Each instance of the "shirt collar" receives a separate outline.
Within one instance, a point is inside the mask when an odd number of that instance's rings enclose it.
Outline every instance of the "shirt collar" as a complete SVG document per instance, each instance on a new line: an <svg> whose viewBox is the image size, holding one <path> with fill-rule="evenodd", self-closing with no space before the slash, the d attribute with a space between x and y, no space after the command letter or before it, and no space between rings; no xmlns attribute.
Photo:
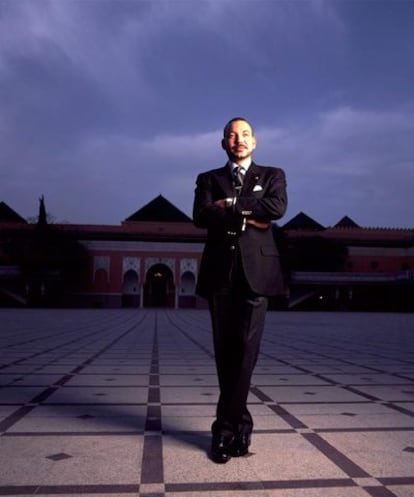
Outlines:
<svg viewBox="0 0 414 497"><path fill-rule="evenodd" d="M229 166L231 170L232 172L234 168L240 167L240 165L231 161L228 161ZM247 171L251 165L252 161L250 158L250 162L247 163L242 165L243 168L246 173Z"/></svg>

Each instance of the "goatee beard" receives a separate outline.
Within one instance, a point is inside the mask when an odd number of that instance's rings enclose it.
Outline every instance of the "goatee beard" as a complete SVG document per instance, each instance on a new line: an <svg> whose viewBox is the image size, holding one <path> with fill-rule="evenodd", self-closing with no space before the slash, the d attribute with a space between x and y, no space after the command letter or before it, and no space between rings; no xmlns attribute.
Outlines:
<svg viewBox="0 0 414 497"><path fill-rule="evenodd" d="M236 153L236 154L232 152L228 154L231 161L236 162L240 160L243 160L248 158L251 157L252 153L247 151L246 152Z"/></svg>

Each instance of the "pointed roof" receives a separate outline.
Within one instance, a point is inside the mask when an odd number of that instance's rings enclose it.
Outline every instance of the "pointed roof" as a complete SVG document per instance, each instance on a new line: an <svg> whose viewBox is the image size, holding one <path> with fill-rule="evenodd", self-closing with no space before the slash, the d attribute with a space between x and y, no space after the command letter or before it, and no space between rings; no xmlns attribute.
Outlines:
<svg viewBox="0 0 414 497"><path fill-rule="evenodd" d="M159 195L126 219L125 222L181 222L192 223L191 219L161 195Z"/></svg>
<svg viewBox="0 0 414 497"><path fill-rule="evenodd" d="M44 199L44 198L43 194L39 199L39 205L38 224L40 226L46 226L47 224L47 216Z"/></svg>
<svg viewBox="0 0 414 497"><path fill-rule="evenodd" d="M338 223L334 225L334 228L360 228L360 226L353 220L349 217L348 216L344 216Z"/></svg>
<svg viewBox="0 0 414 497"><path fill-rule="evenodd" d="M0 204L0 222L9 223L26 223L27 225L27 221L7 205L5 202L1 201Z"/></svg>
<svg viewBox="0 0 414 497"><path fill-rule="evenodd" d="M303 212L299 212L298 214L284 225L283 224L283 229L300 230L300 229L304 230L321 231L326 228L320 224L310 217Z"/></svg>

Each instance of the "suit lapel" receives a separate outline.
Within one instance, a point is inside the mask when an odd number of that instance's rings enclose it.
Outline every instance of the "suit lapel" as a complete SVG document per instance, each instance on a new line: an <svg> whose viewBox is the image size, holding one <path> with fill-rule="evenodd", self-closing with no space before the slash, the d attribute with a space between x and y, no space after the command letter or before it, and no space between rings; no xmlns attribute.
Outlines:
<svg viewBox="0 0 414 497"><path fill-rule="evenodd" d="M235 192L231 173L228 163L222 168L217 171L217 175L218 183L224 191L226 197L230 197L234 196Z"/></svg>
<svg viewBox="0 0 414 497"><path fill-rule="evenodd" d="M242 193L247 195L251 193L252 192L254 187L260 180L260 168L253 162L252 162L247 172L246 173L245 180L243 186Z"/></svg>

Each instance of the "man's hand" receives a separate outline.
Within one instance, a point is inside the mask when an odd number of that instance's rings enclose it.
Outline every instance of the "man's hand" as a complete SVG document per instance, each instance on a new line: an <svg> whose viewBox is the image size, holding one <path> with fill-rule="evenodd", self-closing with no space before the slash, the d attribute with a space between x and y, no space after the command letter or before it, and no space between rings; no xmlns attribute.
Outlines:
<svg viewBox="0 0 414 497"><path fill-rule="evenodd" d="M225 209L226 207L226 199L219 199L214 202L214 205L220 208Z"/></svg>
<svg viewBox="0 0 414 497"><path fill-rule="evenodd" d="M249 225L253 226L259 229L266 229L270 227L271 223L269 222L261 222L250 218L246 218L246 224Z"/></svg>

